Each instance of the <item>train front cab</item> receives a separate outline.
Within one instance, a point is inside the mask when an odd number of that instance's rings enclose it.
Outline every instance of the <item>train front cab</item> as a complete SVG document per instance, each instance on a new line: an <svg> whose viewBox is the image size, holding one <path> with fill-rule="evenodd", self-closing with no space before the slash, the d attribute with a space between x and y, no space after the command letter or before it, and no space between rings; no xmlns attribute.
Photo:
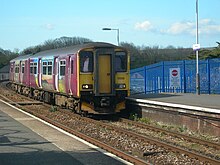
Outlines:
<svg viewBox="0 0 220 165"><path fill-rule="evenodd" d="M125 108L125 99L129 94L129 55L127 51L121 48L117 47L118 48L113 47L107 48L85 49L80 51L79 54L79 93L81 100L81 109L89 113L97 113L110 114L119 112Z"/></svg>

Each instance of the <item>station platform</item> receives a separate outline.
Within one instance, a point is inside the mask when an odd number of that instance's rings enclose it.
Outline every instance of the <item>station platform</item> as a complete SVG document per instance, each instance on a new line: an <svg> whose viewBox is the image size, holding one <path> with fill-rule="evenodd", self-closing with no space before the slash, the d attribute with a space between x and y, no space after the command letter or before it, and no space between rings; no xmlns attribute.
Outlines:
<svg viewBox="0 0 220 165"><path fill-rule="evenodd" d="M142 94L132 95L126 99L133 101L151 104L155 105L168 106L166 107L180 108L192 110L204 111L204 112L220 114L220 95L207 95L203 94L199 95L194 94L178 93L160 93L156 94Z"/></svg>
<svg viewBox="0 0 220 165"><path fill-rule="evenodd" d="M193 131L211 135L218 137L220 136L220 95L207 95L201 94L201 95L181 93L160 93L158 94L144 94L132 95L127 98L127 105L132 112L136 113L140 117L145 117L157 122L166 123L172 125L177 125L188 129Z"/></svg>
<svg viewBox="0 0 220 165"><path fill-rule="evenodd" d="M38 119L33 117L30 115L25 114L14 107L9 105L1 100L0 101L0 165L22 165L26 164L41 165L63 165L61 164L70 165L85 165L83 164L92 165L106 165L111 164L118 165L127 164L126 161L121 160L115 156L109 156L106 151L101 151L96 147L91 144L84 143L78 139L64 133L42 122Z"/></svg>

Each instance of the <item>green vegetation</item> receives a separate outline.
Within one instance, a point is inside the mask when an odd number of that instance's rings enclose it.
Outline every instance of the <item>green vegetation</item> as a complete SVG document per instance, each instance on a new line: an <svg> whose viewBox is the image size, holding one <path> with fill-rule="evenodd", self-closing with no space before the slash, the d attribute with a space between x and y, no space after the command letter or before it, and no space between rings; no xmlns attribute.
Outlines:
<svg viewBox="0 0 220 165"><path fill-rule="evenodd" d="M172 131L183 133L187 133L189 131L185 125L182 126L170 124L160 122L154 121L149 118L139 118L137 114L135 113L134 113L130 115L129 119L132 120L136 121L150 125L156 126L167 130Z"/></svg>
<svg viewBox="0 0 220 165"><path fill-rule="evenodd" d="M220 58L220 43L218 42L217 41L218 46L214 48L206 49L201 49L201 51L199 53L199 59L203 60L215 58ZM195 55L192 55L192 54L187 58L191 59L195 59Z"/></svg>
<svg viewBox="0 0 220 165"><path fill-rule="evenodd" d="M131 113L129 117L129 119L135 121L137 121L141 118L138 118L138 114L134 113Z"/></svg>
<svg viewBox="0 0 220 165"><path fill-rule="evenodd" d="M92 42L92 40L86 38L78 37L59 37L61 38L57 38L53 40L52 39L48 40L47 40L42 44L35 46L29 47L25 49L21 52L22 55L29 54L33 54L43 51L47 50L60 48L76 45L85 43L90 42Z"/></svg>
<svg viewBox="0 0 220 165"><path fill-rule="evenodd" d="M209 141L213 141L214 142L219 143L220 139L219 137L212 136L207 134L203 134L199 132L189 130L185 125L179 125L169 124L161 122L156 121L149 118L139 118L137 114L134 113L130 115L130 119L136 121L144 123L150 125L165 129L166 130L170 131L177 132L189 135L189 136L193 136L199 138ZM191 148L198 148L198 146L193 144L192 144ZM164 135L164 133L161 133L160 136L163 137Z"/></svg>
<svg viewBox="0 0 220 165"><path fill-rule="evenodd" d="M151 124L153 121L149 118L140 118L139 121L146 124Z"/></svg>
<svg viewBox="0 0 220 165"><path fill-rule="evenodd" d="M140 67L156 63L163 61L169 61L184 60L188 60L195 59L196 57L195 52L191 49L193 48L180 48L182 47L176 48L172 46L169 46L165 48L159 48L159 46L150 47L142 46L143 47L136 46L132 43L121 43L121 46L125 47L130 51L131 55L131 69ZM199 59L201 60L205 59L220 58L220 43L218 42L217 41L218 46L213 48L204 48L199 51Z"/></svg>
<svg viewBox="0 0 220 165"><path fill-rule="evenodd" d="M8 65L10 60L17 57L19 55L18 52L12 52L9 50L3 50L1 47L0 50L0 68L5 67L3 66Z"/></svg>
<svg viewBox="0 0 220 165"><path fill-rule="evenodd" d="M50 110L48 111L53 112L55 112L59 109L58 108L57 106L51 106Z"/></svg>

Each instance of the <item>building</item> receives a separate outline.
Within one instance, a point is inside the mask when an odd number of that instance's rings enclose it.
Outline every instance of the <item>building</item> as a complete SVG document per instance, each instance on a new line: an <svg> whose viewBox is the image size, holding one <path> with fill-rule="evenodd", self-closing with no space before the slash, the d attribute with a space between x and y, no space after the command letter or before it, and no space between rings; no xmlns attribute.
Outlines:
<svg viewBox="0 0 220 165"><path fill-rule="evenodd" d="M9 72L10 66L8 65L5 66L0 69L0 81L7 80L9 80Z"/></svg>

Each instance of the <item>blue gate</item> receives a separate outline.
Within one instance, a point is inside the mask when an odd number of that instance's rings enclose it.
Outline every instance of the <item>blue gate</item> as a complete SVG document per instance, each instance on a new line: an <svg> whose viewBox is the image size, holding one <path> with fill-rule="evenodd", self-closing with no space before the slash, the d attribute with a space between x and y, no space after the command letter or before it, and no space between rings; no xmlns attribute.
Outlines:
<svg viewBox="0 0 220 165"><path fill-rule="evenodd" d="M147 66L131 70L130 74L131 90L131 94L138 93L157 93L166 92L171 93L169 92L175 93L173 92L180 93L196 93L196 60L184 60L182 61L168 61L162 62ZM220 94L220 59L209 59L207 60L199 60L200 87L200 92L204 94ZM172 76L171 71L175 69L179 71L178 76L178 85L173 86L173 80Z"/></svg>

